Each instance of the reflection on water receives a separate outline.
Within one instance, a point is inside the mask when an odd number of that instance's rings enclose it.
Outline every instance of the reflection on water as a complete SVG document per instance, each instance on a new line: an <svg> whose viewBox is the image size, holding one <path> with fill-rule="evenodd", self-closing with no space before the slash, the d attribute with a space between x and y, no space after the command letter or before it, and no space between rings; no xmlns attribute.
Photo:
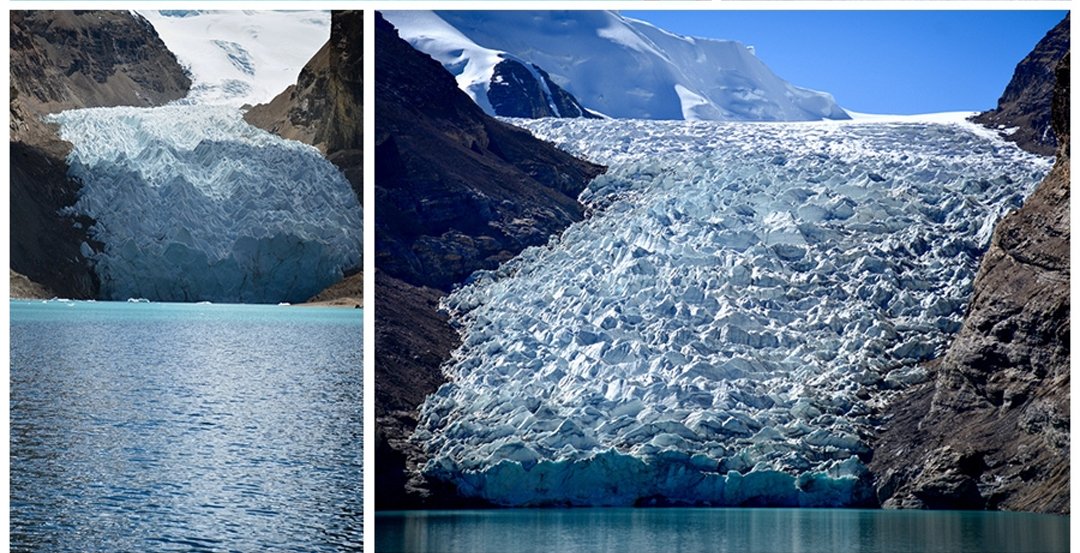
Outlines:
<svg viewBox="0 0 1080 553"><path fill-rule="evenodd" d="M11 454L11 551L358 551L362 549L362 317L360 311L287 307L109 303L11 302L10 438Z"/></svg>
<svg viewBox="0 0 1080 553"><path fill-rule="evenodd" d="M536 509L453 511L376 512L376 550L380 552L520 551L597 552L605 551L676 552L795 552L799 551L864 552L1048 552L1069 550L1068 517L998 512L837 510L826 509Z"/></svg>

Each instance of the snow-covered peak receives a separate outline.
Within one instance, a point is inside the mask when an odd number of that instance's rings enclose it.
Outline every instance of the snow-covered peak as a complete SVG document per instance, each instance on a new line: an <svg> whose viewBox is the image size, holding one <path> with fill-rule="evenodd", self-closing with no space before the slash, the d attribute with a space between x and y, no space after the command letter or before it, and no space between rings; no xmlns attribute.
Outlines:
<svg viewBox="0 0 1080 553"><path fill-rule="evenodd" d="M188 103L236 105L267 103L288 86L295 83L299 72L330 36L330 13L326 11L193 11L162 10L158 11L139 11L153 26L167 46L190 72L193 83L191 92L184 101Z"/></svg>
<svg viewBox="0 0 1080 553"><path fill-rule="evenodd" d="M440 11L436 12L388 11L383 14L410 44L441 62L458 80L459 86L489 113L493 113L487 95L494 66L509 56L523 60L544 69L555 83L576 97L587 109L616 118L757 121L844 119L849 118L829 94L798 88L772 73L750 48L736 41L683 37L638 20L623 17L616 12L588 11Z"/></svg>

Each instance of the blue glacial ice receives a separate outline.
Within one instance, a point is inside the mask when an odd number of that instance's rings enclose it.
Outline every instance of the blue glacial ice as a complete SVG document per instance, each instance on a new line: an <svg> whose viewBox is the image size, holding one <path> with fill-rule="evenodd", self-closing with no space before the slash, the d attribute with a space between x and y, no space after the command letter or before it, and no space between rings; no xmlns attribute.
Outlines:
<svg viewBox="0 0 1080 553"><path fill-rule="evenodd" d="M123 107L73 110L49 117L60 126L61 137L75 145L69 157L70 175L83 181L80 198L68 211L96 219L88 235L105 246L98 252L85 243L82 252L90 258L101 281L101 295L108 299L146 298L152 300L274 303L303 301L342 278L344 271L362 266L362 209L347 180L314 148L295 141L284 140L247 124L238 109L224 106L171 106L149 109Z"/></svg>
<svg viewBox="0 0 1080 553"><path fill-rule="evenodd" d="M450 381L425 400L414 439L430 458L423 470L429 477L456 484L460 494L504 505L633 505L656 501L708 505L858 506L874 503L867 467L869 434L881 423L873 410L900 389L928 378L918 363L941 354L959 326L980 256L1000 215L1018 206L1049 169L1050 162L979 134L963 123L796 123L774 124L541 120L515 122L570 151L610 166L580 197L594 213L542 247L530 248L497 270L477 273L442 303L462 332L463 344L443 368Z"/></svg>

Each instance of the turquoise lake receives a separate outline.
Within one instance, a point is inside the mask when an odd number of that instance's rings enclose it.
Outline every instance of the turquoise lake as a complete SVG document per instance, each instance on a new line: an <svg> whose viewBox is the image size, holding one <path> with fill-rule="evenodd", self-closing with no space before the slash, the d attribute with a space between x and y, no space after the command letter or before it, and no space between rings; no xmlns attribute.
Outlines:
<svg viewBox="0 0 1080 553"><path fill-rule="evenodd" d="M284 306L42 301L11 301L10 306L10 551L90 552L361 551L363 547L363 417L362 310Z"/></svg>
<svg viewBox="0 0 1080 553"><path fill-rule="evenodd" d="M375 550L381 553L404 552L661 552L749 552L772 553L797 552L999 552L1052 552L1069 550L1069 517L997 512L845 510L829 509L705 509L701 508L535 509L376 512Z"/></svg>

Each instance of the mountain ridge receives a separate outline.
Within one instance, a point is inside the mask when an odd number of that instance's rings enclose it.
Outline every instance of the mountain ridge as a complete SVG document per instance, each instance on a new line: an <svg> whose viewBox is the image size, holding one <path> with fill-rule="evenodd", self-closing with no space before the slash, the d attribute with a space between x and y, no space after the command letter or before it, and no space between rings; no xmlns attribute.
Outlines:
<svg viewBox="0 0 1080 553"><path fill-rule="evenodd" d="M1066 17L1048 32L1025 58L1018 63L1011 79L998 101L997 107L972 117L972 121L1000 131L1005 139L1015 143L1026 150L1043 155L1054 155L1058 144L1051 118L1051 104L1055 86L1055 65L1064 57L1070 46L1070 15Z"/></svg>

